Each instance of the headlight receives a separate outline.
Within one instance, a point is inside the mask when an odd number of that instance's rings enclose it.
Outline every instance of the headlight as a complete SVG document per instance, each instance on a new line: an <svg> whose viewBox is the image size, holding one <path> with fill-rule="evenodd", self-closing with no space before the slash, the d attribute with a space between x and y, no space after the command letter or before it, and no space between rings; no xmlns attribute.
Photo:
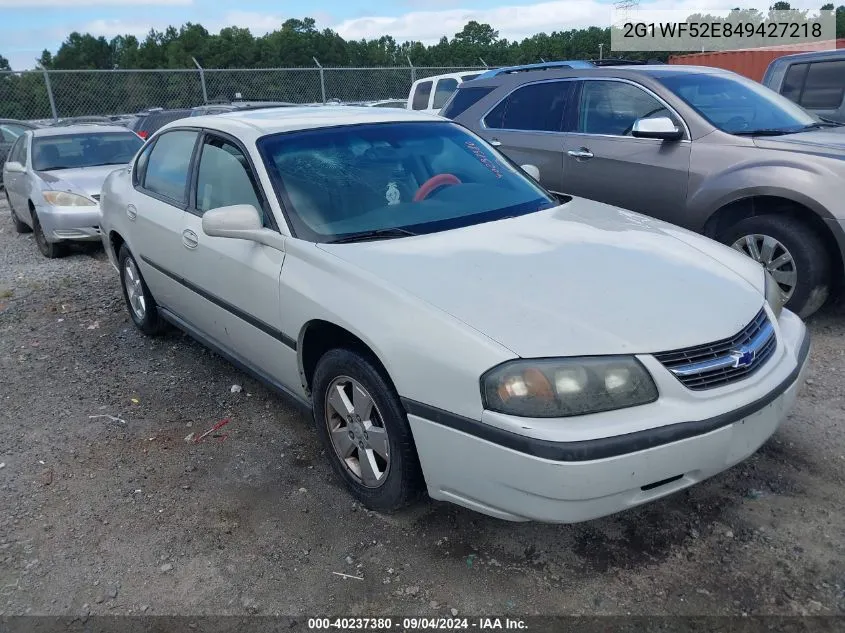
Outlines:
<svg viewBox="0 0 845 633"><path fill-rule="evenodd" d="M68 192L60 191L47 191L43 192L44 199L50 204L56 206L77 206L81 207L88 206L96 206L95 202L84 196Z"/></svg>
<svg viewBox="0 0 845 633"><path fill-rule="evenodd" d="M780 317L783 307L786 302L786 298L779 285L769 272L765 270L765 297L773 312L776 318Z"/></svg>
<svg viewBox="0 0 845 633"><path fill-rule="evenodd" d="M485 409L522 417L568 417L629 407L650 403L658 398L657 389L649 373L636 358L629 356L609 356L511 361L490 370L482 378L482 393Z"/></svg>

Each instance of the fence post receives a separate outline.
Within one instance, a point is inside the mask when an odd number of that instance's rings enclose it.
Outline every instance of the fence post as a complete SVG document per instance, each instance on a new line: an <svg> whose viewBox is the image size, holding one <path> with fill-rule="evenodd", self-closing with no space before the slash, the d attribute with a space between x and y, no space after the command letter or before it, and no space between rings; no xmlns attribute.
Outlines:
<svg viewBox="0 0 845 633"><path fill-rule="evenodd" d="M411 71L411 83L413 84L416 80L416 70L411 60L409 55L406 55L406 58L410 67Z"/></svg>
<svg viewBox="0 0 845 633"><path fill-rule="evenodd" d="M326 92L325 83L324 70L322 66L316 57L312 57L312 58L319 69L321 89L322 102L326 105Z"/></svg>
<svg viewBox="0 0 845 633"><path fill-rule="evenodd" d="M208 105L208 99L207 90L203 67L199 64L195 57L190 58L196 66L199 72L200 76L201 86L203 98L203 103Z"/></svg>
<svg viewBox="0 0 845 633"><path fill-rule="evenodd" d="M45 84L50 105L53 120L56 121L58 120L57 110L53 93L50 79L48 71L44 68L42 68Z"/></svg>

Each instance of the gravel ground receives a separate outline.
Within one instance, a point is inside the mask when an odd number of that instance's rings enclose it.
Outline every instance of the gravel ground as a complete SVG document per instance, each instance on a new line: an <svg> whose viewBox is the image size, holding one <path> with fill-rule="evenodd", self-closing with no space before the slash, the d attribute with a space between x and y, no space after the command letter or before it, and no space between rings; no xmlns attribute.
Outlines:
<svg viewBox="0 0 845 633"><path fill-rule="evenodd" d="M124 310L116 274L99 248L77 249L66 259L48 260L39 255L31 235L15 235L5 204L0 203L0 494L0 614L215 614L352 615L547 614L845 614L845 345L845 305L830 306L811 321L814 343L812 367L793 416L756 455L728 472L671 497L613 517L571 526L507 523L430 500L397 514L383 515L358 508L332 475L310 420L277 395L177 331L153 341L137 333ZM218 437L190 446L183 438L206 430L225 417L231 420Z"/></svg>

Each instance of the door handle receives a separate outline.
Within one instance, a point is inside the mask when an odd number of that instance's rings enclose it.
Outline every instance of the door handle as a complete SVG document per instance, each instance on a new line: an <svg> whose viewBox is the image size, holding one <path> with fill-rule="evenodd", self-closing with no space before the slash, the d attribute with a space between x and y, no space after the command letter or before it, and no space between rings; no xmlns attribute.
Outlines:
<svg viewBox="0 0 845 633"><path fill-rule="evenodd" d="M134 205L130 204L126 207L126 213L129 219L133 221L137 218L137 209Z"/></svg>
<svg viewBox="0 0 845 633"><path fill-rule="evenodd" d="M490 141L491 146L498 147L502 145L502 142L495 138Z"/></svg>
<svg viewBox="0 0 845 633"><path fill-rule="evenodd" d="M197 248L198 244L198 239L197 234L193 231L189 229L185 229L182 233L182 241L184 246L189 249L193 249Z"/></svg>
<svg viewBox="0 0 845 633"><path fill-rule="evenodd" d="M579 160L585 160L593 158L594 154L587 148L583 147L578 150L570 150L566 153L570 156Z"/></svg>

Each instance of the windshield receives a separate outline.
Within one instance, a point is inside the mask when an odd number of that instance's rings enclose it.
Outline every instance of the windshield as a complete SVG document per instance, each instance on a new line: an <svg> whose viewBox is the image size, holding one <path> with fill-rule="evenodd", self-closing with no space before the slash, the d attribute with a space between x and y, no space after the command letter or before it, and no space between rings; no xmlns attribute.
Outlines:
<svg viewBox="0 0 845 633"><path fill-rule="evenodd" d="M798 131L819 122L817 118L784 97L754 81L734 75L673 73L659 78L664 85L720 130L730 133L746 133L762 130L789 133Z"/></svg>
<svg viewBox="0 0 845 633"><path fill-rule="evenodd" d="M27 128L23 126L9 123L0 124L0 142L14 142Z"/></svg>
<svg viewBox="0 0 845 633"><path fill-rule="evenodd" d="M33 140L33 168L37 171L44 171L129 163L144 142L135 134L114 132L116 133L96 133L74 134L37 138Z"/></svg>
<svg viewBox="0 0 845 633"><path fill-rule="evenodd" d="M329 128L265 137L257 144L297 236L314 241L331 241L357 234L401 229L414 233L430 233L538 211L558 204L550 195L480 139L454 124L445 122L394 122ZM389 236L400 236L402 232L394 230Z"/></svg>

